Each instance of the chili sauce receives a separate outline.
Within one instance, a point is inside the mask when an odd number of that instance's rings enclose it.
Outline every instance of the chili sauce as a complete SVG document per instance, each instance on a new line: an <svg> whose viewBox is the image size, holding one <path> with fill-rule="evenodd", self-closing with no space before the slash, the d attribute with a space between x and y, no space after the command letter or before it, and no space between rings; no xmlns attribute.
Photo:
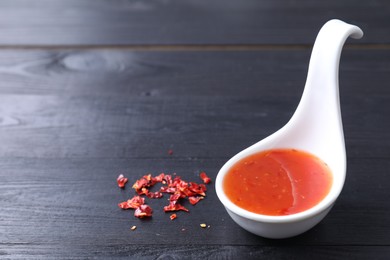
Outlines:
<svg viewBox="0 0 390 260"><path fill-rule="evenodd" d="M304 211L318 204L329 192L333 181L332 173L326 164L314 155L303 151L292 149L273 149L254 154L242 159L232 166L224 178L223 183L223 189L227 196L233 203L242 208L255 213L266 215L277 216L288 215Z"/></svg>

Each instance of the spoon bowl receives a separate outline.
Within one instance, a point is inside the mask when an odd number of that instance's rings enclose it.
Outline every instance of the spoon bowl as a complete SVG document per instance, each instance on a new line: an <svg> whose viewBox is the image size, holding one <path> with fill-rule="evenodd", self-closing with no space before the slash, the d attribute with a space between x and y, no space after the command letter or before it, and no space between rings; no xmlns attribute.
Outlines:
<svg viewBox="0 0 390 260"><path fill-rule="evenodd" d="M286 238L300 234L310 229L322 220L330 210L338 197L343 187L346 174L346 154L339 99L338 77L339 63L342 47L348 36L358 39L363 36L362 29L338 20L329 20L321 29L317 37L312 51L307 78L303 94L295 113L286 125L273 134L235 155L220 170L216 179L216 189L217 195L229 214L236 223L248 231L260 236L270 238ZM326 197L316 205L306 211L284 216L275 216L263 215L251 212L239 207L229 200L223 189L223 181L226 174L233 165L247 156L263 151L278 148L288 148L306 151L318 157L328 165L333 175L333 182L330 190Z"/></svg>

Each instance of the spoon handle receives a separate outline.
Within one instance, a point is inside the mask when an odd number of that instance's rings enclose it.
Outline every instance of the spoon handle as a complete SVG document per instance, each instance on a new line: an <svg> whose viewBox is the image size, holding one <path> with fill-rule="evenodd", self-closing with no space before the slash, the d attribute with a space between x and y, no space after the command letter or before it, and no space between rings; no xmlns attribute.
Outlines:
<svg viewBox="0 0 390 260"><path fill-rule="evenodd" d="M351 25L339 20L334 19L329 21L323 26L318 34L314 44L310 60L307 78L304 93L303 93L301 102L311 101L311 105L317 104L321 107L321 101L328 98L333 101L338 101L338 81L339 63L342 49L345 42L349 36L353 38L358 39L364 35L362 31L358 26Z"/></svg>
<svg viewBox="0 0 390 260"><path fill-rule="evenodd" d="M342 126L339 96L338 74L341 51L344 43L349 35L353 38L361 38L363 34L362 30L356 26L348 24L339 20L329 20L321 29L317 37L312 51L305 88L300 102L294 114L289 123L294 125L293 129L299 129L299 133L295 133L310 142L312 140L322 140L322 142L328 142L331 138L333 144L335 138L344 145L344 139Z"/></svg>

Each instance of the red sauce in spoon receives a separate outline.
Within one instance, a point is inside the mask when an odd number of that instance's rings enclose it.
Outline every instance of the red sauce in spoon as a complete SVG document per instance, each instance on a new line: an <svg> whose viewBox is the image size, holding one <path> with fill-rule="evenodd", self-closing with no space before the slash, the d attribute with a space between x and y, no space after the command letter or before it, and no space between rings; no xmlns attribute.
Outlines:
<svg viewBox="0 0 390 260"><path fill-rule="evenodd" d="M329 192L333 181L332 173L326 164L313 155L306 152L293 149L276 149L265 151L251 155L239 161L233 165L224 178L223 183L223 189L229 199L238 206L249 211L260 214L276 216L288 215L304 211L318 204Z"/></svg>

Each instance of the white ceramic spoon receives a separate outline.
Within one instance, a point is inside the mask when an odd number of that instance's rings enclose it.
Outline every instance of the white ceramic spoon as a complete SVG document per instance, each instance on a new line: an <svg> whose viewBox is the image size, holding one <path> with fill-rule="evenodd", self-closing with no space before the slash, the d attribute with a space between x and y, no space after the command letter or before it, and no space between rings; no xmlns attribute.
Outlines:
<svg viewBox="0 0 390 260"><path fill-rule="evenodd" d="M219 172L216 179L216 191L219 198L234 221L248 231L261 236L271 238L285 238L300 234L311 228L323 219L329 211L338 197L343 187L346 173L346 155L339 99L338 75L340 55L344 43L349 36L357 39L363 36L362 29L338 20L329 20L321 29L316 39L311 56L306 84L301 100L294 114L288 123L278 131L268 137L237 154L224 165ZM225 175L234 164L243 158L254 153L275 148L294 148L312 153L327 163L333 174L333 183L329 194L317 205L303 212L285 216L270 216L253 213L236 206L228 199L223 190L223 180Z"/></svg>

